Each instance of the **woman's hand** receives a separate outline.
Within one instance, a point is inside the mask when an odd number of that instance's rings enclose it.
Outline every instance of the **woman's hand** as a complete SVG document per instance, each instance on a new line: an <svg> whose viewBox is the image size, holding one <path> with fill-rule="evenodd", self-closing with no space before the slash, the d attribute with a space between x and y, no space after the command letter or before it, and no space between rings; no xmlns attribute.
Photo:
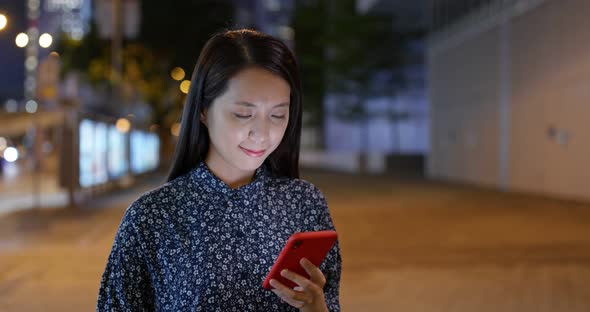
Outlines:
<svg viewBox="0 0 590 312"><path fill-rule="evenodd" d="M292 289L274 279L270 279L270 285L275 288L271 290L284 301L294 307L298 308L302 312L324 312L328 311L325 301L323 290L326 280L320 269L314 265L308 260L304 258L299 262L309 275L310 280L296 273L286 270L281 271L281 275L299 285Z"/></svg>

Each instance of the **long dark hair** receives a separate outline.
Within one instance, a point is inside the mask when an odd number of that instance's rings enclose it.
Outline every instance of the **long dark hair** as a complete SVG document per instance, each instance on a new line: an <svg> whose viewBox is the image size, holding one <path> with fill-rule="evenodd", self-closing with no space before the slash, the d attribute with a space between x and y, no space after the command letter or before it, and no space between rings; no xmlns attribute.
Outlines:
<svg viewBox="0 0 590 312"><path fill-rule="evenodd" d="M296 61L289 48L281 41L273 37L254 30L241 29L239 30L229 30L215 34L208 40L200 54L193 72L189 91L185 103L181 121L181 128L170 172L167 181L171 181L195 168L200 162L205 160L209 146L209 137L207 129L198 116L209 107L215 99L227 90L227 83L230 78L246 67L255 66L265 69L281 77L289 84L291 89L288 124L282 140L278 147L268 156L264 163L275 177L284 177L299 178L299 155L302 115L302 98L300 81Z"/></svg>

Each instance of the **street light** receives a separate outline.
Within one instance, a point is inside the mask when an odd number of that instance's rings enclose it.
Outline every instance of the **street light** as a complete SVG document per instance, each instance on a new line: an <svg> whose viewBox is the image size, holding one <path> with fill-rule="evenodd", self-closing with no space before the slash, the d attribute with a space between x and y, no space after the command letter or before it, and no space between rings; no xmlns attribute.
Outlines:
<svg viewBox="0 0 590 312"><path fill-rule="evenodd" d="M8 20L7 22L7 18L4 14L0 14L0 30L2 30L6 27Z"/></svg>

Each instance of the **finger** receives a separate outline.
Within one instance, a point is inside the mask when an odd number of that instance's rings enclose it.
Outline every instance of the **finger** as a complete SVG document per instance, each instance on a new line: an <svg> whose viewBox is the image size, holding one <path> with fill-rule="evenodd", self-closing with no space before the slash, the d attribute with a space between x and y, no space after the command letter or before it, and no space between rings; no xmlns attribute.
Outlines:
<svg viewBox="0 0 590 312"><path fill-rule="evenodd" d="M300 264L305 270L309 275L312 282L319 286L321 289L325 285L326 281L325 277L321 270L310 261L305 258L300 259Z"/></svg>
<svg viewBox="0 0 590 312"><path fill-rule="evenodd" d="M282 276L292 281L306 290L316 291L320 288L316 285L310 280L309 279L289 270L285 269L286 270L281 271L281 276Z"/></svg>
<svg viewBox="0 0 590 312"><path fill-rule="evenodd" d="M303 292L297 291L294 290L274 279L270 279L270 285L274 287L275 293L279 293L281 298L286 298L289 300L297 301L298 302L305 303L310 301L309 296Z"/></svg>
<svg viewBox="0 0 590 312"><path fill-rule="evenodd" d="M304 302L295 300L287 297L277 289L272 289L271 291L276 294L279 298L295 308L299 308L303 307L305 303Z"/></svg>

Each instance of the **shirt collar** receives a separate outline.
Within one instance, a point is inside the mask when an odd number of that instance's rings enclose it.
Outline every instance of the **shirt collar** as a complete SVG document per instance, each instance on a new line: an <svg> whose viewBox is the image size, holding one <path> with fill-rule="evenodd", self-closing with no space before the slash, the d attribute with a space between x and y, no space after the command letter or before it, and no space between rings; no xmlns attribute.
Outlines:
<svg viewBox="0 0 590 312"><path fill-rule="evenodd" d="M230 188L227 184L211 172L211 171L204 161L201 161L197 167L192 170L191 175L191 179L197 184L203 186L210 192L219 192L228 195L232 195L240 193L249 193L253 191L256 192L262 187L269 175L268 169L265 164L256 169L254 176L251 182L245 185L243 185L235 189Z"/></svg>

